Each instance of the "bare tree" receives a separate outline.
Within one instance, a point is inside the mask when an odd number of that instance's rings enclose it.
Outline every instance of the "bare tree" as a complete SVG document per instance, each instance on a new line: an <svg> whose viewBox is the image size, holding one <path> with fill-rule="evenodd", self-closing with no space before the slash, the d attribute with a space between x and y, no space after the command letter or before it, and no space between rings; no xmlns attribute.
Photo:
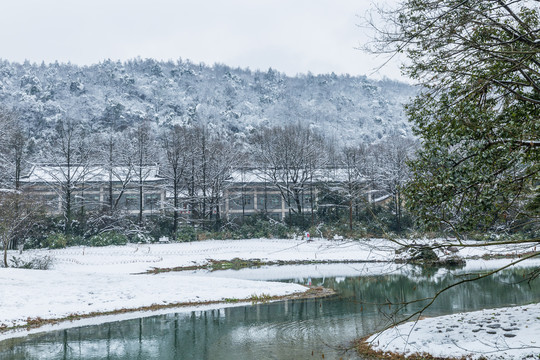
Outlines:
<svg viewBox="0 0 540 360"><path fill-rule="evenodd" d="M137 126L131 133L134 145L134 153L135 157L134 161L135 173L135 177L137 181L139 195L138 202L139 206L138 213L138 224L142 226L144 206L143 207L144 185L145 181L150 174L151 170L150 165L155 163L156 159L155 144L155 140L149 123L145 121Z"/></svg>
<svg viewBox="0 0 540 360"><path fill-rule="evenodd" d="M184 175L190 162L188 144L187 138L189 130L179 125L175 125L172 129L167 129L162 132L161 137L161 144L164 151L165 159L165 165L162 170L162 174L167 180L169 185L172 190L173 202L172 206L173 214L173 230L175 237L178 230L180 203L180 197L185 184L183 180L185 179Z"/></svg>
<svg viewBox="0 0 540 360"><path fill-rule="evenodd" d="M400 233L402 225L404 196L403 198L403 190L410 177L410 170L407 162L413 158L416 147L416 143L413 139L400 136L392 136L387 138L382 142L374 145L371 151L375 154L377 154L376 181L392 198L392 206L396 221L396 230Z"/></svg>
<svg viewBox="0 0 540 360"><path fill-rule="evenodd" d="M244 164L245 160L245 156L240 149L236 146L227 137L217 134L213 134L210 141L208 151L208 174L207 178L209 193L209 209L208 216L210 220L215 219L214 223L217 229L221 222L221 216L220 207L222 204L222 197L226 189L226 186L230 184L230 177L233 171Z"/></svg>
<svg viewBox="0 0 540 360"><path fill-rule="evenodd" d="M50 166L41 166L37 167L37 171L43 171L43 174L37 176L43 176L48 183L51 189L60 196L62 205L62 211L65 222L65 230L66 234L71 234L75 208L76 196L82 196L78 193L84 192L84 188L87 180L91 177L91 164L93 159L92 148L90 144L91 140L84 128L70 117L57 122L54 135L48 144L44 144L44 149L42 157Z"/></svg>
<svg viewBox="0 0 540 360"><path fill-rule="evenodd" d="M101 135L99 143L99 149L97 157L99 163L103 164L108 176L106 207L107 211L111 216L118 212L120 202L128 186L133 180L135 176L135 155L134 146L131 138L131 134L122 132L116 133L111 131L107 134Z"/></svg>
<svg viewBox="0 0 540 360"><path fill-rule="evenodd" d="M9 189L0 189L0 241L3 251L3 261L4 267L8 267L7 250L15 243L17 238L23 238L25 233L29 232L35 222L34 217L39 212L40 208L37 203L33 201L27 196L17 190Z"/></svg>
<svg viewBox="0 0 540 360"><path fill-rule="evenodd" d="M30 150L30 142L24 130L16 113L15 112L0 108L0 167L4 176L2 176L4 182L9 183L16 189L19 189L21 175L27 164L27 160Z"/></svg>
<svg viewBox="0 0 540 360"><path fill-rule="evenodd" d="M362 145L356 146L348 146L343 149L340 170L344 172L344 178L339 180L339 191L348 203L349 216L349 229L353 230L353 209L358 207L361 198L367 190L365 170L367 151L366 147Z"/></svg>
<svg viewBox="0 0 540 360"><path fill-rule="evenodd" d="M312 180L315 173L327 163L324 149L325 145L324 138L315 131L307 126L298 123L281 127L261 128L256 131L252 139L252 153L255 163L264 171L264 175L278 188L289 209L289 214L302 215L305 191Z"/></svg>

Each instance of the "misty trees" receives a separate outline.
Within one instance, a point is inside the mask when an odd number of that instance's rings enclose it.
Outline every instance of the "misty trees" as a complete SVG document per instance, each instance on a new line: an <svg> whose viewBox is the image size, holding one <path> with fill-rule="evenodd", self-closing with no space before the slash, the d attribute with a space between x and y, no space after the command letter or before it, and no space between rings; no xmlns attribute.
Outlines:
<svg viewBox="0 0 540 360"><path fill-rule="evenodd" d="M413 90L409 85L372 80L363 76L333 75L302 75L290 77L276 71L254 71L226 66L208 66L183 60L171 62L147 61L140 59L133 59L125 62L109 61L82 67L70 63L34 64L28 61L21 65L0 59L0 96L3 106L17 109L30 136L38 139L48 134L57 119L68 109L72 118L79 119L95 130L108 127L108 122L115 118L115 132L136 126L144 115L159 119L159 125L185 124L194 104L204 109L201 119L223 133L247 135L251 126L259 124L283 125L291 121L315 124L327 133L334 133L351 146L358 138L367 143L377 140L379 134L384 134L387 123L405 125L405 120L401 115L401 106ZM377 118L384 118L383 122L373 121Z"/></svg>
<svg viewBox="0 0 540 360"><path fill-rule="evenodd" d="M534 233L538 231L539 208L540 152L540 67L539 9L537 1L488 0L479 2L446 0L440 1L417 1L407 0L394 14L388 14L394 27L393 31L379 31L378 51L405 52L409 59L404 72L421 83L425 89L408 108L408 116L414 123L414 130L422 139L423 146L413 166L413 181L407 191L410 206L426 226L440 226L458 235L463 231L503 230L514 231L521 229Z"/></svg>

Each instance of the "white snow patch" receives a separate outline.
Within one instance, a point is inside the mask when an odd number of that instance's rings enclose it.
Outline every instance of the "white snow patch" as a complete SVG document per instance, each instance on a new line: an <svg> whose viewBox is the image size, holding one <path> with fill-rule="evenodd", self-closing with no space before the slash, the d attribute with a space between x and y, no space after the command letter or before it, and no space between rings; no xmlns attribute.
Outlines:
<svg viewBox="0 0 540 360"><path fill-rule="evenodd" d="M428 353L436 357L457 357L467 356L474 360L483 357L489 359L515 359L536 358L540 350L540 317L540 303L531 305L484 310L423 319L416 322L409 322L392 328L372 336L368 340L376 350L397 352L409 355L413 353Z"/></svg>

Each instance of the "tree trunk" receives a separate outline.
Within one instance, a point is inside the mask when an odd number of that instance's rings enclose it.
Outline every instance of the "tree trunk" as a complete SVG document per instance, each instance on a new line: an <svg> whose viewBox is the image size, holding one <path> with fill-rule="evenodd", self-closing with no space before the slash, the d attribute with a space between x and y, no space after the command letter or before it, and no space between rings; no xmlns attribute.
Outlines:
<svg viewBox="0 0 540 360"><path fill-rule="evenodd" d="M139 171L138 177L139 197L139 204L138 223L140 227L142 225L143 213L143 164L143 160L142 155L140 155L139 164L138 163Z"/></svg>
<svg viewBox="0 0 540 360"><path fill-rule="evenodd" d="M7 257L8 239L7 238L3 240L3 247L4 253L3 255L4 265L6 269L8 266Z"/></svg>
<svg viewBox="0 0 540 360"><path fill-rule="evenodd" d="M114 208L113 197L113 142L111 137L109 140L109 185L108 187L109 197L108 201L109 205L109 211L112 216L113 208Z"/></svg>
<svg viewBox="0 0 540 360"><path fill-rule="evenodd" d="M173 213L173 224L174 238L176 239L178 228L178 181L177 170L175 166L173 169L174 178L173 183L173 193L174 199L173 208L174 206Z"/></svg>
<svg viewBox="0 0 540 360"><path fill-rule="evenodd" d="M352 232L353 226L353 201L352 196L349 201L349 227Z"/></svg>

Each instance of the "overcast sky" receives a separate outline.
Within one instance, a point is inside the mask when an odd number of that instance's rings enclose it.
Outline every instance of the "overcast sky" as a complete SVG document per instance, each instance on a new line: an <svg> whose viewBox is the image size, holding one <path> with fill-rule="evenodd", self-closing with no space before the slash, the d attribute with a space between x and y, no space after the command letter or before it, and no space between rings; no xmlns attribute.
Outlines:
<svg viewBox="0 0 540 360"><path fill-rule="evenodd" d="M165 60L187 59L212 65L216 62L245 68L266 70L270 67L290 75L311 72L315 74L334 72L338 74L365 75L375 78L386 77L400 79L398 63L393 63L374 73L375 69L385 60L355 49L368 39L365 29L358 26L371 6L371 0L118 0L0 0L0 58L12 61L51 62L55 60L83 65L96 63L105 59L125 60L137 57Z"/></svg>

